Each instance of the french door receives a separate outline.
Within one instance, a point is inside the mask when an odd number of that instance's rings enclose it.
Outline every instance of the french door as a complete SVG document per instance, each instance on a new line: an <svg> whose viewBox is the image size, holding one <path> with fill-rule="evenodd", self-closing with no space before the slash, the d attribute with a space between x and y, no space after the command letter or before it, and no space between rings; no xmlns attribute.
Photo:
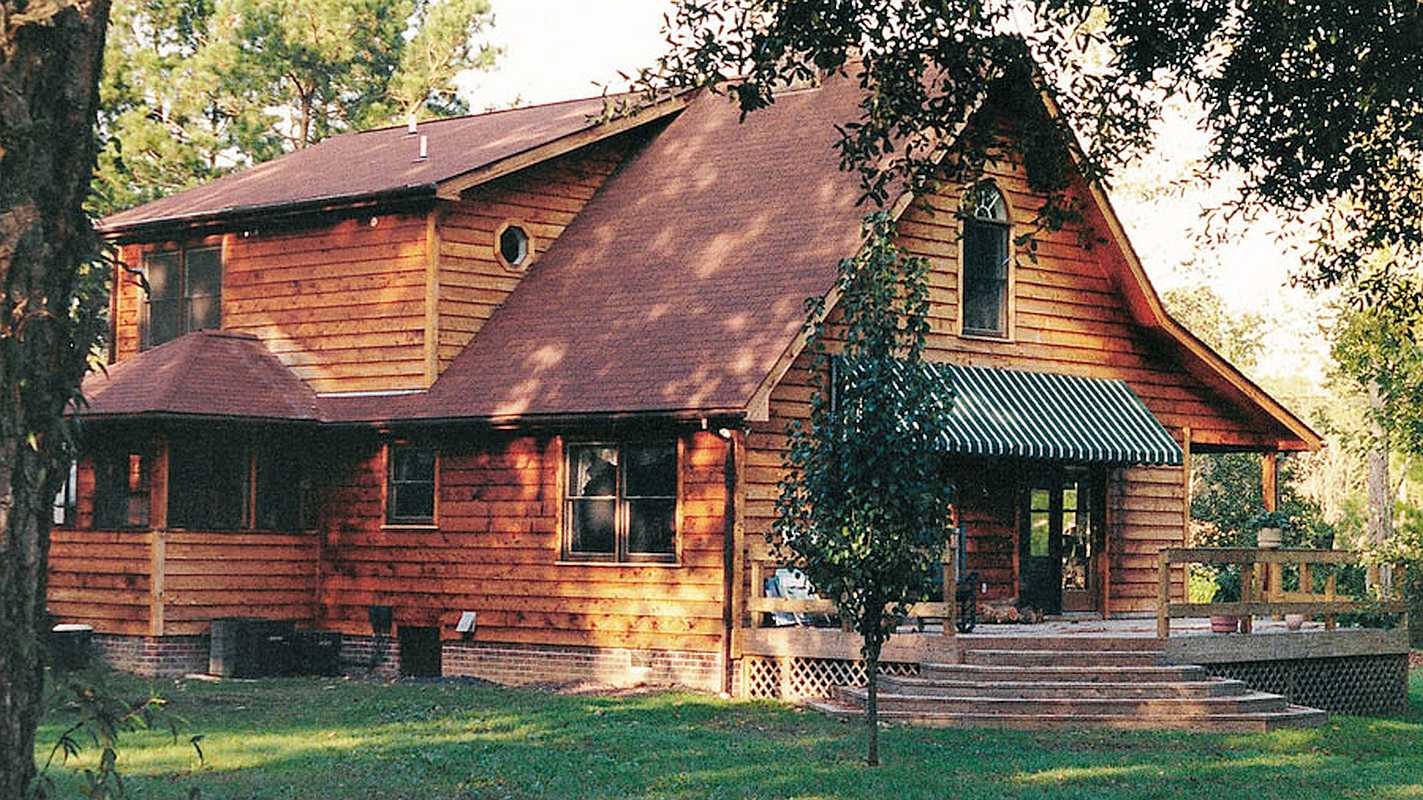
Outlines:
<svg viewBox="0 0 1423 800"><path fill-rule="evenodd" d="M1102 492L1105 478L1099 473L1078 469L1062 469L1034 474L1024 486L1020 516L1019 556L1019 594L1021 602L1053 615L1065 611L1090 611L1096 608L1098 596L1098 558L1102 545Z"/></svg>

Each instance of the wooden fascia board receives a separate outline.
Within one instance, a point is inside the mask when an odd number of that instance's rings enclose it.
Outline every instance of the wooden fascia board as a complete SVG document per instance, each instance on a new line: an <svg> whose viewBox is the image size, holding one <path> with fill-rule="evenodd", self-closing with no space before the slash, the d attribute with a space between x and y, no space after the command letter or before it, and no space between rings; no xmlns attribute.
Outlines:
<svg viewBox="0 0 1423 800"><path fill-rule="evenodd" d="M1126 295L1127 303L1138 323L1162 330L1246 400L1261 408L1268 415L1297 436L1307 450L1319 449L1323 444L1322 438L1306 424L1173 318L1166 310L1150 281L1138 256L1100 182L1084 179L1097 211L1102 217L1128 271L1129 281L1118 281L1118 288ZM1040 89L1040 96L1049 114L1055 119L1060 117L1060 110L1047 91ZM1069 151L1073 160L1078 161L1077 151ZM1069 126L1076 148L1081 148Z"/></svg>
<svg viewBox="0 0 1423 800"><path fill-rule="evenodd" d="M665 99L625 116L591 126L547 143L443 180L437 184L436 195L439 199L458 201L463 193L469 189L597 142L681 111L689 102L691 93L683 93Z"/></svg>

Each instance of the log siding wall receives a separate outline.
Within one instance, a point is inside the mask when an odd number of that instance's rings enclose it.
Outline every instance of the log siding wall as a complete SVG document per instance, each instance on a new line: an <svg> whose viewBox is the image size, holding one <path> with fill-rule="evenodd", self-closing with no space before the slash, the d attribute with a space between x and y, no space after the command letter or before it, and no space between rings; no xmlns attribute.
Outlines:
<svg viewBox="0 0 1423 800"><path fill-rule="evenodd" d="M923 199L906 210L899 226L902 248L930 260L930 327L926 355L930 360L1124 380L1179 442L1186 426L1205 439L1252 441L1259 438L1260 425L1182 368L1175 347L1136 325L1112 276L1122 273L1110 266L1122 256L1109 241L1105 222L1093 212L1083 227L1036 233L1036 261L1018 247L1013 271L1011 337L1002 341L958 335L960 189L955 186ZM1111 612L1139 612L1154 608L1156 550L1183 543L1183 479L1180 467L1119 470L1119 506L1108 510ZM809 357L801 356L771 390L769 421L753 423L748 436L747 473L747 532L763 536L770 530L788 422L808 417L812 383ZM975 534L968 544L970 567L986 574L992 597L1016 594L1017 531L1012 508L992 510L969 508L967 521ZM1026 231L1044 198L1030 190L1020 163L993 164L988 172L1008 200L1014 236ZM1178 574L1175 592L1183 592L1183 578Z"/></svg>
<svg viewBox="0 0 1423 800"><path fill-rule="evenodd" d="M561 516L562 439L554 435L491 435L474 438L444 437L440 442L439 513L435 526L409 528L381 525L381 443L373 437L354 446L356 455L329 488L323 562L321 627L351 635L370 635L368 605L391 605L396 625L439 626L445 638L458 638L453 626L463 610L478 613L473 641L706 652L720 649L723 633L724 442L713 434L698 432L681 435L679 563L669 564L562 563Z"/></svg>
<svg viewBox="0 0 1423 800"><path fill-rule="evenodd" d="M627 155L635 140L628 136L618 136L466 192L461 201L438 210L437 357L440 372L457 356L517 285L527 269L531 269ZM508 269L495 257L495 234L505 222L516 222L530 235L532 247L528 261L519 269Z"/></svg>

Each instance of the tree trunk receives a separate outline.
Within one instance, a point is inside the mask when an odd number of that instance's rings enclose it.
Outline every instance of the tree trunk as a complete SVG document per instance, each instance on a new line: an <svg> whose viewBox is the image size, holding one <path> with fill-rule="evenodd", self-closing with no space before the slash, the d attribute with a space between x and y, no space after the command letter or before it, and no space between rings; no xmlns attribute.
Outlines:
<svg viewBox="0 0 1423 800"><path fill-rule="evenodd" d="M1377 382L1370 381L1367 394L1370 407L1369 431L1370 441L1367 457L1368 474L1367 479L1368 507L1367 538L1370 544L1376 546L1391 540L1394 510L1394 494L1389 474L1390 442L1388 432L1379 416L1383 409L1383 399ZM1385 566L1371 576L1376 587L1387 595L1391 590L1391 570Z"/></svg>
<svg viewBox="0 0 1423 800"><path fill-rule="evenodd" d="M109 0L0 0L0 292L0 482L0 644L0 798L28 798L35 772L34 735L40 715L44 663L42 634L46 630L45 585L50 503L66 459L63 411L80 384L95 325L78 323L72 304L80 287L81 266L94 254L94 235L82 207L88 193L95 156L94 129L99 78Z"/></svg>
<svg viewBox="0 0 1423 800"><path fill-rule="evenodd" d="M867 752L866 761L867 765L872 767L879 766L878 743L878 672L879 650L877 646L871 655L865 659L865 666L867 673L867 694L866 713L867 735Z"/></svg>

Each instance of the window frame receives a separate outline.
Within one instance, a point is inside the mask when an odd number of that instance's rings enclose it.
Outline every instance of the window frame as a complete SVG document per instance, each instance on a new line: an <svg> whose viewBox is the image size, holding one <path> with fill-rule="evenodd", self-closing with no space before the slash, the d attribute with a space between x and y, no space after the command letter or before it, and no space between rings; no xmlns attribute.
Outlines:
<svg viewBox="0 0 1423 800"><path fill-rule="evenodd" d="M71 460L60 488L53 499L51 505L51 527L56 528L74 528L78 526L78 460Z"/></svg>
<svg viewBox="0 0 1423 800"><path fill-rule="evenodd" d="M157 456L153 447L140 445L128 447L109 447L92 455L89 460L94 479L91 502L92 508L88 528L95 530L119 530L124 531L149 530L155 527L154 510L155 477ZM106 471L105 467L111 460L128 462L122 495L125 509L123 521L115 523L103 517L108 506ZM132 479L132 464L135 457L139 458L139 480L136 488ZM141 498L141 519L133 522L131 514L137 498Z"/></svg>
<svg viewBox="0 0 1423 800"><path fill-rule="evenodd" d="M520 219L506 219L496 227L492 241L492 251L497 261L506 271L516 274L524 274L530 268L536 257L537 251L536 245L537 240L528 223ZM517 261L510 261L503 254L502 239L505 233L512 228L516 228L522 232L524 237L525 251L523 257Z"/></svg>
<svg viewBox="0 0 1423 800"><path fill-rule="evenodd" d="M440 516L440 484L442 457L439 447L403 440L385 442L383 449L383 474L381 498L382 502L382 529L437 529ZM395 462L395 451L400 448L406 448L429 451L433 456L432 476L430 481L432 497L431 504L431 513L430 517L398 517L394 514L397 496L396 483L393 473ZM402 484L425 483L424 481L401 481Z"/></svg>
<svg viewBox="0 0 1423 800"><path fill-rule="evenodd" d="M685 439L680 436L667 437L643 437L620 439L570 439L562 442L558 474L559 499L560 561L580 564L678 566L682 560L683 524L683 465L685 461ZM575 551L573 545L572 503L577 499L569 491L572 450L583 447L608 447L616 449L618 460L614 502L614 547L612 553ZM675 496L651 495L626 495L626 473L628 461L624 453L626 448L672 445ZM631 500L673 500L673 531L671 552L666 553L630 552L629 545Z"/></svg>
<svg viewBox="0 0 1423 800"><path fill-rule="evenodd" d="M226 270L225 246L221 240L199 242L183 246L166 246L145 251L142 256L144 279L146 283L150 274L150 261L158 256L176 255L176 266L170 280L176 282L175 296L172 302L176 303L175 335L170 339L160 342L153 341L151 308L153 303L151 291L145 289L143 283L138 286L140 318L139 325L139 350L145 351L161 345L197 330L220 330L222 326L222 307L223 287ZM194 295L189 290L189 253L216 251L218 267L216 295ZM195 328L190 326L192 302L196 297L215 297L217 302L217 325L213 328Z"/></svg>
<svg viewBox="0 0 1423 800"><path fill-rule="evenodd" d="M958 334L962 338L1011 343L1015 339L1016 307L1015 289L1016 279L1016 258L1012 230L1012 208L1005 193L994 180L981 180L968 185L962 192L959 215L957 324ZM1003 328L1001 332L975 329L967 326L966 304L968 294L967 233L969 225L978 225L1002 231L1005 242L1006 261L1003 280ZM975 216L969 206L973 193L986 186L992 188L1001 199L1005 220L992 220Z"/></svg>

